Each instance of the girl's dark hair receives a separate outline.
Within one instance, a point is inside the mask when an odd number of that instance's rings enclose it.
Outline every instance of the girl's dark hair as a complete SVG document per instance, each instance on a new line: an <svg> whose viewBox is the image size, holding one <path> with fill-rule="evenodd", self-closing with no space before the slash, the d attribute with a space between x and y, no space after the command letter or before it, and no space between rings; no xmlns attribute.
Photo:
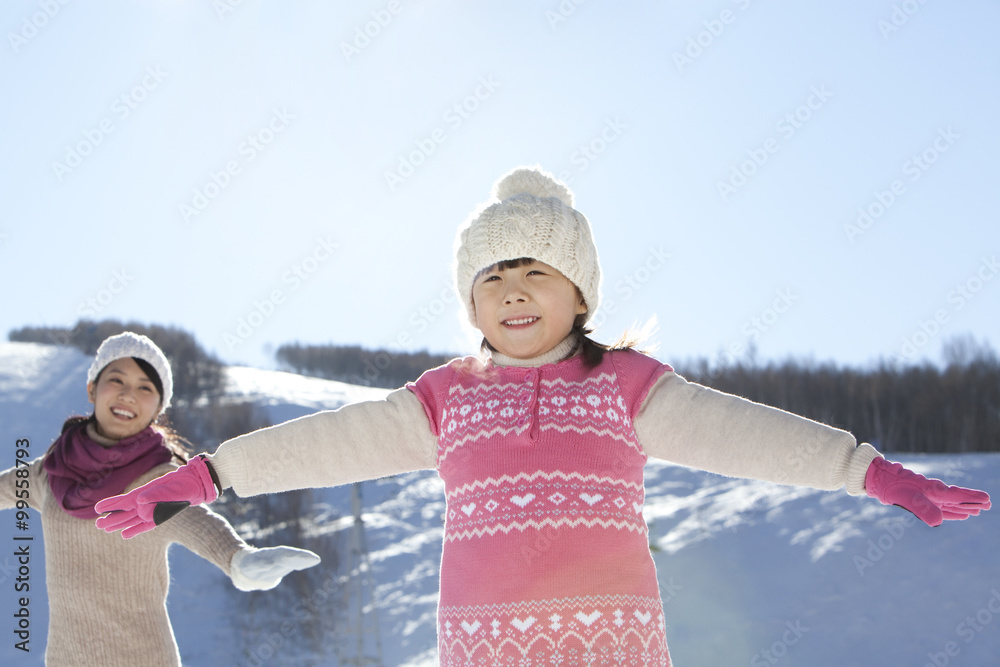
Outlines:
<svg viewBox="0 0 1000 667"><path fill-rule="evenodd" d="M614 343L609 345L596 342L588 336L593 332L579 321L585 315L578 317L578 323L574 325L572 333L576 336L582 345L581 352L585 365L590 369L601 363L605 352L635 349L641 343L642 335L631 330L625 330Z"/></svg>
<svg viewBox="0 0 1000 667"><path fill-rule="evenodd" d="M614 343L610 345L599 343L590 337L594 330L583 326L589 313L585 313L577 316L571 333L577 339L577 343L567 357L573 356L579 352L587 368L594 368L601 363L605 352L632 349L640 343L641 335L631 331L627 331ZM534 258L523 257L517 259L501 261L484 269L476 274L473 283L484 273L495 270L505 270L521 267L536 261ZM480 347L481 351L496 351L484 336ZM582 299L582 295L577 287L577 293Z"/></svg>
<svg viewBox="0 0 1000 667"><path fill-rule="evenodd" d="M151 426L163 436L163 444L180 463L186 463L192 450L191 443L178 433L169 425L169 421L165 414L161 412ZM163 386L161 378L152 365L140 358L131 357L153 384L162 400L163 392ZM66 420L62 426L61 433L65 433L70 428L92 422L96 423L96 416L94 412L88 416L73 416ZM98 383L104 368L95 377L94 384Z"/></svg>

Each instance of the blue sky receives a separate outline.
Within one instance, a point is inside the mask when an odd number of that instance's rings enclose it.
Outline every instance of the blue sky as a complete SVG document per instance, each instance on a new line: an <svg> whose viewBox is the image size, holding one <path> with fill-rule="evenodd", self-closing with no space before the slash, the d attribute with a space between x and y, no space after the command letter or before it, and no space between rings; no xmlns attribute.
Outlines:
<svg viewBox="0 0 1000 667"><path fill-rule="evenodd" d="M3 159L0 163L0 264L5 289L0 331L26 325L70 325L83 316L178 325L228 363L273 366L273 347L293 341L464 353L474 349L449 283L454 232L502 173L519 164L538 164L570 181L579 209L591 220L605 276L599 338L611 341L626 328L656 316L658 357L669 362L700 356L728 364L753 344L760 358L806 357L858 365L890 357L939 361L942 342L968 334L1000 350L1000 229L996 215L1000 50L995 34L1000 5L989 2L607 2L257 2L249 0L71 3L39 0L0 3Z"/></svg>

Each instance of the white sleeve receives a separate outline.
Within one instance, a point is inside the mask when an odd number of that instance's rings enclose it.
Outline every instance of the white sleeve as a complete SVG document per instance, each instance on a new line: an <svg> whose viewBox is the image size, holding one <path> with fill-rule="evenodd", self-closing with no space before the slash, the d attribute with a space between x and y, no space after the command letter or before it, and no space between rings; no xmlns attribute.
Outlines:
<svg viewBox="0 0 1000 667"><path fill-rule="evenodd" d="M211 460L224 489L231 486L238 495L247 496L305 488L326 487L436 467L437 443L422 404L410 390L402 388L389 393L383 400L351 404L334 411L323 411L237 437L221 444Z"/></svg>
<svg viewBox="0 0 1000 667"><path fill-rule="evenodd" d="M880 455L870 444L859 445L850 433L777 409L689 382L675 373L669 371L661 377L651 389L634 421L634 427L646 453L650 456L686 466L726 475L829 490L844 487L851 495L864 495L864 477L872 460Z"/></svg>

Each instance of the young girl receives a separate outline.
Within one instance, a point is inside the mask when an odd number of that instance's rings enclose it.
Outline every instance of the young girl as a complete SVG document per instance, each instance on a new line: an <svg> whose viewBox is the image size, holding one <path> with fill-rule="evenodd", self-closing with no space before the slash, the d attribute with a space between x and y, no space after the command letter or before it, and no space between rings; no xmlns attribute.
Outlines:
<svg viewBox="0 0 1000 667"><path fill-rule="evenodd" d="M0 472L0 509L29 506L41 512L50 612L45 665L180 666L180 657L165 608L169 582L167 548L176 541L221 568L241 590L272 589L287 572L315 565L320 559L312 552L286 547L256 550L244 543L223 518L202 506L182 511L162 530L126 543L94 528L95 502L145 483L187 462L187 455L174 434L154 423L169 405L172 395L172 375L167 359L149 338L128 332L104 340L87 375L87 394L95 409L89 417L71 417L47 453L27 465Z"/></svg>
<svg viewBox="0 0 1000 667"><path fill-rule="evenodd" d="M213 457L200 458L137 491L99 504L98 511L112 512L96 522L107 530L146 531L164 519L155 512L162 502L207 502L217 497L214 477L241 496L304 487L327 486L428 468L436 469L445 483L447 507L440 577L438 640L441 665L597 665L614 664L669 665L663 610L643 516L643 467L649 456L721 474L869 495L906 508L931 525L976 514L990 506L987 494L930 480L884 460L870 444L859 445L849 433L685 381L668 366L623 345L610 348L590 340L586 323L598 308L600 271L589 224L574 208L569 189L537 169L517 169L497 182L492 202L463 225L457 241L456 284L472 324L482 333L485 358L458 358L377 402L359 403L305 417L224 442Z"/></svg>

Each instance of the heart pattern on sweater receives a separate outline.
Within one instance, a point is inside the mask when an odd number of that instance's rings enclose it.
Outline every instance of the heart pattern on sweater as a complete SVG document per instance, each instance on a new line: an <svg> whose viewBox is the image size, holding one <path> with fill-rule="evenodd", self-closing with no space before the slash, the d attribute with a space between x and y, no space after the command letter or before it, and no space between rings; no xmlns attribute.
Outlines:
<svg viewBox="0 0 1000 667"><path fill-rule="evenodd" d="M584 370L580 364L553 364L529 371L502 369L482 375L457 373L455 368L425 375L419 384L422 399L441 431L437 449L449 514L454 513L444 538L449 558L485 557L498 551L531 559L511 564L522 584L516 595L506 595L501 581L478 587L473 581L477 572L451 580L438 600L438 645L441 665L503 662L515 656L538 667L568 660L571 649L579 662L585 651L612 659L619 648L640 664L668 664L662 605L652 566L616 573L598 590L580 590L573 577L552 576L553 557L572 557L578 543L557 538L568 530L581 537L601 537L601 558L615 559L619 552L646 546L651 536L641 514L645 511L641 476L644 451L633 430L631 417L644 402L646 383L635 380L665 373L660 363L637 354L614 354L598 370ZM513 459L500 467L463 465L461 457L478 448L506 447L506 439L519 430L511 421L525 415L532 418L522 428L535 429L532 451L539 458ZM599 450L601 460L617 463L609 470L579 456L583 447ZM533 373L529 389L534 402L521 406L522 373ZM586 410L580 417L569 413L574 404ZM505 418L500 409L512 407Z"/></svg>
<svg viewBox="0 0 1000 667"><path fill-rule="evenodd" d="M529 493L522 496L515 496L511 497L511 501L515 504L522 508L523 508L535 498L535 494Z"/></svg>
<svg viewBox="0 0 1000 667"><path fill-rule="evenodd" d="M480 621L476 621L470 625L467 621L462 621L461 626L470 636L474 634L481 626Z"/></svg>
<svg viewBox="0 0 1000 667"><path fill-rule="evenodd" d="M537 619L532 616L530 616L522 621L522 620L515 618L511 621L512 625L522 633L526 631L535 623Z"/></svg>
<svg viewBox="0 0 1000 667"><path fill-rule="evenodd" d="M468 503L470 504L463 505L461 509L467 516L471 516L474 511L476 507L476 503Z"/></svg>

